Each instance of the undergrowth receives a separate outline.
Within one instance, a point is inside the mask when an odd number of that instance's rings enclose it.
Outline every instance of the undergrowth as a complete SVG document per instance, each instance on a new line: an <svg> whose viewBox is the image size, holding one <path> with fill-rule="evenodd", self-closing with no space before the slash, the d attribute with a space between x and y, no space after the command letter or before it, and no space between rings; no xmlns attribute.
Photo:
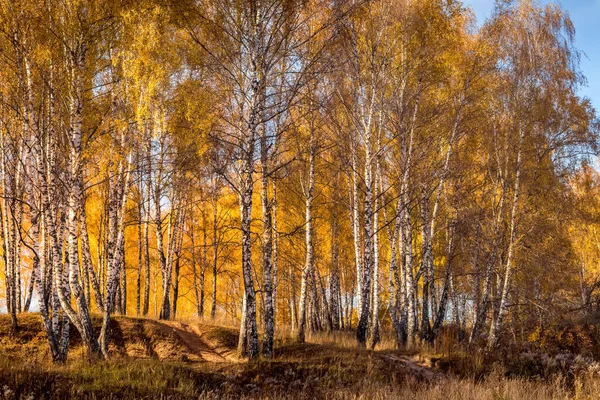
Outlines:
<svg viewBox="0 0 600 400"><path fill-rule="evenodd" d="M297 344L290 335L280 334L277 339L274 359L249 363L232 359L222 362L211 362L186 357L191 351L177 334L180 325L145 319L117 317L111 348L113 356L110 361L89 362L85 360L78 338L74 334L68 362L62 365L52 365L47 355L47 347L37 315L20 316L21 328L16 336L10 336L7 329L8 323L0 318L0 399L52 399L75 398L104 399L210 399L214 398L291 399L428 399L452 400L465 399L600 399L600 368L591 356L566 352L558 346L556 351L544 352L541 346L530 343L529 347L504 346L501 351L486 352L459 342L455 331L448 329L434 347L415 347L409 351L397 351L394 336L385 331L376 351L356 348L354 332L346 331L308 335L309 343ZM197 340L234 351L237 343L236 329L230 327L209 325L201 321L188 320L184 322L200 331Z"/></svg>

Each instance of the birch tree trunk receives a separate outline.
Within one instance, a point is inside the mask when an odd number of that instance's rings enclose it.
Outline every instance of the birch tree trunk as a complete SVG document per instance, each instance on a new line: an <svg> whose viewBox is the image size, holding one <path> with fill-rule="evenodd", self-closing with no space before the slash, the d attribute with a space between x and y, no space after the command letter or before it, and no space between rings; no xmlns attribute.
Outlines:
<svg viewBox="0 0 600 400"><path fill-rule="evenodd" d="M364 221L364 263L362 267L362 273L360 277L359 312L359 319L357 329L357 340L360 347L366 347L368 323L370 309L369 305L371 289L371 277L373 264L374 250L374 232L373 225L374 215L373 192L374 186L372 162L371 135L370 122L366 124L365 133L366 138L365 143L365 165L364 178L365 184Z"/></svg>
<svg viewBox="0 0 600 400"><path fill-rule="evenodd" d="M120 307L120 311L122 315L127 315L127 265L125 261L124 252L125 254L125 240L124 235L119 243L120 248L120 252L123 256L122 262L120 264L121 277L120 286L121 300Z"/></svg>
<svg viewBox="0 0 600 400"><path fill-rule="evenodd" d="M200 275L200 311L202 315L204 315L205 303L205 290L206 274L206 270L208 266L208 245L207 218L205 210L202 211L203 225L203 233L202 260L201 258L202 263ZM214 296L214 302L213 306L216 307L216 276L213 276L214 280L213 282ZM214 204L213 213L213 218L216 211L216 204ZM213 221L214 224L217 221Z"/></svg>
<svg viewBox="0 0 600 400"><path fill-rule="evenodd" d="M341 296L340 283L339 260L339 229L336 215L332 212L331 236L332 244L332 250L331 257L332 267L331 276L329 282L331 318L332 318L332 326L333 330L339 330L340 328L341 305L339 300Z"/></svg>
<svg viewBox="0 0 600 400"><path fill-rule="evenodd" d="M380 141L379 136L377 140L376 155L377 159L375 171L374 186L374 198L373 233L373 275L372 296L373 300L372 305L372 311L370 333L370 346L373 350L380 340L379 295L379 239L378 202L379 194L377 189L379 188L380 171L379 161Z"/></svg>
<svg viewBox="0 0 600 400"><path fill-rule="evenodd" d="M56 332L53 327L49 314L47 300L42 277L42 268L40 268L41 261L45 256L46 251L45 246L46 242L44 237L45 233L43 229L40 236L40 223L43 219L39 213L33 215L32 222L33 252L33 277L36 285L38 296L38 307L50 349L50 354L53 362L61 362L65 361L63 352L60 349Z"/></svg>
<svg viewBox="0 0 600 400"><path fill-rule="evenodd" d="M246 296L245 291L242 295L242 310L240 322L241 327L240 332L238 343L238 354L243 357L248 356L248 339L246 325L247 327L247 309Z"/></svg>
<svg viewBox="0 0 600 400"><path fill-rule="evenodd" d="M258 332L256 318L256 296L252 274L251 243L251 222L253 186L253 165L255 144L261 111L259 98L260 94L261 81L257 59L252 59L252 79L250 93L251 104L249 106L249 114L247 134L242 144L242 155L240 177L240 206L242 241L242 269L244 282L245 302L245 317L241 325L240 341L238 348L241 354L244 347L243 340L247 340L247 351L250 359L256 359L259 354ZM258 51L252 56L257 57ZM252 36L256 39L256 32ZM253 44L258 47L258 42Z"/></svg>
<svg viewBox="0 0 600 400"><path fill-rule="evenodd" d="M406 328L406 345L410 348L414 343L416 328L414 317L416 310L416 298L414 280L413 264L412 241L412 224L411 222L409 204L406 192L404 195L401 219L401 230L403 249L403 256L404 260L403 265L404 303L406 307L402 315L403 323Z"/></svg>
<svg viewBox="0 0 600 400"><path fill-rule="evenodd" d="M155 178L154 189L154 221L156 229L156 238L162 277L162 301L159 318L167 320L170 319L170 296L171 274L171 266L165 254L164 244L162 212L161 204L162 192L162 188L164 153L164 139L161 137L159 160ZM161 133L162 136L162 128Z"/></svg>
<svg viewBox="0 0 600 400"><path fill-rule="evenodd" d="M272 358L273 354L274 318L272 271L273 243L272 208L272 203L269 197L269 145L267 139L267 135L266 128L263 123L261 131L260 145L261 157L261 199L263 219L263 273L264 311L264 329L263 354L266 358ZM264 94L262 94L263 98L261 101L264 102Z"/></svg>
<svg viewBox="0 0 600 400"><path fill-rule="evenodd" d="M279 260L279 242L277 219L277 213L278 209L277 204L277 180L273 178L272 183L272 216L273 248L272 252L273 258L273 266L272 270L273 280L272 284L273 288L273 319L275 322L275 316L277 312L277 290L279 282L278 280ZM277 153L277 146L275 151Z"/></svg>
<svg viewBox="0 0 600 400"><path fill-rule="evenodd" d="M202 311L201 305L200 292L198 286L198 274L197 267L196 250L195 231L194 226L192 221L194 217L190 217L190 225L189 229L191 260L191 264L193 279L193 288L194 296L196 303L196 314L198 317L202 317Z"/></svg>
<svg viewBox="0 0 600 400"><path fill-rule="evenodd" d="M517 229L518 207L520 194L521 174L522 152L524 136L524 128L519 128L519 136L516 165L515 170L515 179L513 191L513 197L510 218L510 233L503 280L498 315L491 325L487 344L490 349L497 345L499 332L502 326L503 319L507 311L507 304L510 285L510 280L512 272L514 255L517 238Z"/></svg>
<svg viewBox="0 0 600 400"><path fill-rule="evenodd" d="M144 204L144 222L143 226L144 244L145 276L143 311L143 316L147 316L149 311L150 295L150 256L149 225L151 216L150 205L151 207L152 187L152 181L151 176L152 172L151 157L151 138L147 136L146 160L145 167L146 179L145 188L146 200Z"/></svg>
<svg viewBox="0 0 600 400"><path fill-rule="evenodd" d="M13 213L15 200L15 195L11 189L9 178L7 157L9 154L6 148L6 138L3 123L0 135L0 158L0 180L2 194L2 198L0 202L1 208L2 237L5 283L6 290L5 294L7 310L11 318L11 333L14 334L18 331L18 325L15 294L16 296L15 283L15 257L13 243L14 228ZM10 205L6 199L12 199Z"/></svg>
<svg viewBox="0 0 600 400"><path fill-rule="evenodd" d="M454 256L454 248L455 242L454 227L455 221L451 221L448 230L448 251L446 259L446 266L444 286L442 292L439 305L434 316L434 322L431 334L427 339L431 344L435 340L444 321L446 316L450 287L452 280L452 263Z"/></svg>
<svg viewBox="0 0 600 400"><path fill-rule="evenodd" d="M143 254L142 225L142 198L139 199L137 210L138 221L137 226L137 244L138 262L136 282L136 316L140 316L141 312L141 286L142 278L143 258ZM139 154L137 162L139 169ZM142 192L140 189L140 195Z"/></svg>
<svg viewBox="0 0 600 400"><path fill-rule="evenodd" d="M362 314L361 309L363 303L362 300L362 281L363 271L361 249L360 224L359 213L358 171L357 173L358 163L358 158L356 144L352 141L351 160L351 178L348 179L352 182L351 187L351 203L352 207L351 212L351 216L352 234L354 246L354 252L356 275L356 286L358 310L359 317Z"/></svg>
<svg viewBox="0 0 600 400"><path fill-rule="evenodd" d="M298 315L299 319L296 338L299 343L305 343L307 312L307 301L309 280L312 274L314 260L313 237L313 229L312 225L313 221L312 211L315 180L315 166L316 144L314 129L310 129L309 148L309 166L307 187L305 193L305 244L306 248L305 259L305 264L302 272Z"/></svg>
<svg viewBox="0 0 600 400"><path fill-rule="evenodd" d="M173 297L172 314L172 318L175 319L177 315L177 306L179 295L179 283L180 279L181 259L181 255L183 236L182 221L180 221L184 218L180 215L178 224L179 228L175 239L176 243L175 246L176 250L174 251L175 259L175 273L173 287ZM183 211L179 214L183 216Z"/></svg>

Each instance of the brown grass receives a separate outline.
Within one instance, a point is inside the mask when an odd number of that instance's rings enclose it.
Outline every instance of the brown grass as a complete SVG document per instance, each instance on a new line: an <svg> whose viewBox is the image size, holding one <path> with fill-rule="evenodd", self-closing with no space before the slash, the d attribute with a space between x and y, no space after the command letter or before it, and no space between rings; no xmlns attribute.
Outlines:
<svg viewBox="0 0 600 400"><path fill-rule="evenodd" d="M21 328L16 338L8 335L9 319L0 315L0 399L124 398L169 399L224 398L260 398L393 399L397 398L416 399L600 399L600 382L586 375L566 378L562 376L519 376L509 373L501 362L448 345L445 354L439 355L440 349L416 349L410 352L396 350L393 337L385 335L377 351L356 348L353 331L309 335L309 343L297 344L287 335L279 335L276 342L276 357L272 360L253 363L239 362L234 355L237 342L237 328L217 325L195 319L167 323L143 318L118 317L114 319L111 349L113 356L109 362L88 363L84 358L77 333L73 332L69 361L64 365L52 365L47 354L47 346L37 314L24 314L19 317ZM94 324L99 325L100 319L94 316Z"/></svg>

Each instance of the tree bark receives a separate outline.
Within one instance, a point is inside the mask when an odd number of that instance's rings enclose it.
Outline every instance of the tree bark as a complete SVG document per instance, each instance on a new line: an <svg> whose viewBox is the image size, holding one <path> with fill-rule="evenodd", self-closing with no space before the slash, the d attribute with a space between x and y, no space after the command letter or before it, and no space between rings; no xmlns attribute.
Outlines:
<svg viewBox="0 0 600 400"><path fill-rule="evenodd" d="M269 197L269 145L268 145L266 128L263 123L261 131L260 145L261 155L261 199L263 219L263 290L265 299L264 302L264 328L263 355L267 358L272 358L273 354L274 326L274 317L272 272L273 266L273 237L272 214L272 203Z"/></svg>
<svg viewBox="0 0 600 400"><path fill-rule="evenodd" d="M502 326L503 319L507 311L508 305L507 303L510 286L510 280L512 272L514 255L517 238L517 230L518 208L520 194L521 174L522 152L524 136L524 128L521 127L519 131L519 138L517 156L515 171L515 179L513 191L513 197L510 218L510 233L504 275L497 318L492 322L488 339L488 348L492 348L497 345L499 332Z"/></svg>
<svg viewBox="0 0 600 400"><path fill-rule="evenodd" d="M305 264L302 271L298 317L299 315L298 329L296 334L296 338L299 343L304 343L306 333L307 307L307 300L309 280L312 274L314 260L313 239L313 229L312 225L313 221L312 211L315 180L315 166L316 144L314 129L311 128L309 142L309 166L307 187L305 193Z"/></svg>

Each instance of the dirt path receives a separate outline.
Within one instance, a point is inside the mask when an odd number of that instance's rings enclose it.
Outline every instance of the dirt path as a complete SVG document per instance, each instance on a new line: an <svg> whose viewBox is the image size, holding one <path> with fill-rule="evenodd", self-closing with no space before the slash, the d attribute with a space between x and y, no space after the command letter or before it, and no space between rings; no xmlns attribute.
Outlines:
<svg viewBox="0 0 600 400"><path fill-rule="evenodd" d="M446 375L433 369L429 361L424 361L417 357L410 357L403 355L386 354L381 356L385 361L401 365L403 367L408 371L411 376L427 381L435 381L441 379Z"/></svg>
<svg viewBox="0 0 600 400"><path fill-rule="evenodd" d="M194 356L199 357L201 360L209 362L231 362L238 361L232 350L226 347L217 345L218 343L211 342L202 337L208 332L202 330L200 325L191 325L175 321L166 321L165 324L169 325Z"/></svg>

